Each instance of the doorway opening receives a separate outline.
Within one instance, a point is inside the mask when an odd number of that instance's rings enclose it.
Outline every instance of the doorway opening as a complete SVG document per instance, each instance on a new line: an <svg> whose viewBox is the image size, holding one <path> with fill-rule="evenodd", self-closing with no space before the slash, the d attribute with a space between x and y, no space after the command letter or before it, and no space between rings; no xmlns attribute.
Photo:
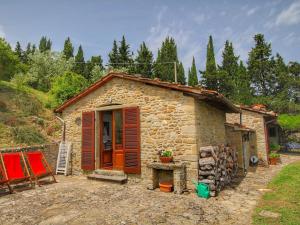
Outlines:
<svg viewBox="0 0 300 225"><path fill-rule="evenodd" d="M100 168L105 169L124 170L124 159L123 136L123 117L122 108L117 110L103 111L99 112L100 114L100 133L99 131L100 137Z"/></svg>

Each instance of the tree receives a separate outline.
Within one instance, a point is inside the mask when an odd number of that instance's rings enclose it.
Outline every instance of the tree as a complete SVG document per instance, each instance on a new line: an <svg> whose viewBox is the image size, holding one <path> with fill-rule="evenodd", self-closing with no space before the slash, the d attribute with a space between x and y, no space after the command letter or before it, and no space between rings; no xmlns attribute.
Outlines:
<svg viewBox="0 0 300 225"><path fill-rule="evenodd" d="M207 49L206 66L206 70L202 72L202 82L201 80L202 85L209 89L215 90L218 91L219 84L217 70L214 53L214 49L212 36L210 35L209 37L209 41L207 45Z"/></svg>
<svg viewBox="0 0 300 225"><path fill-rule="evenodd" d="M75 65L73 71L74 72L81 75L84 75L85 69L85 63L83 51L81 44L78 49L78 51L75 57Z"/></svg>
<svg viewBox="0 0 300 225"><path fill-rule="evenodd" d="M92 73L93 69L97 66L97 70L99 66L99 70L101 71L104 70L103 63L103 61L100 55L98 56L92 56L91 59L86 62L86 64L84 76L87 80L92 81L92 75L93 77Z"/></svg>
<svg viewBox="0 0 300 225"><path fill-rule="evenodd" d="M97 81L103 77L103 76L108 72L106 71L104 69L100 69L102 68L98 65L95 65L92 70L91 73L91 82L93 83Z"/></svg>
<svg viewBox="0 0 300 225"><path fill-rule="evenodd" d="M20 61L18 57L13 51L11 48L11 46L2 38L0 38L0 80L10 80L13 76L15 73L19 72L20 68L19 67Z"/></svg>
<svg viewBox="0 0 300 225"><path fill-rule="evenodd" d="M62 75L63 73L71 70L74 66L74 60L72 59L66 60L64 55L61 53L51 52L49 51L42 53L39 51L37 51L33 54L29 55L30 65L29 63L30 68L27 74L25 75L29 77L29 84L34 88L44 91L48 91L51 87L51 80L58 76Z"/></svg>
<svg viewBox="0 0 300 225"><path fill-rule="evenodd" d="M177 76L177 80L179 84L186 85L186 81L184 68L182 62L180 62L178 68Z"/></svg>
<svg viewBox="0 0 300 225"><path fill-rule="evenodd" d="M120 42L119 51L118 49L119 55L119 62L121 67L128 68L132 67L133 59L132 60L132 55L130 51L130 47L129 44L126 43L126 39L125 38L123 34L122 39Z"/></svg>
<svg viewBox="0 0 300 225"><path fill-rule="evenodd" d="M64 47L63 52L67 60L72 57L74 57L73 52L74 54L74 48L69 37L65 40L64 45Z"/></svg>
<svg viewBox="0 0 300 225"><path fill-rule="evenodd" d="M251 75L252 85L254 87L255 93L258 96L262 95L263 96L270 96L272 92L274 85L272 78L273 74L272 73L273 69L272 68L272 63L271 56L272 52L271 48L271 44L266 42L263 34L256 34L254 37L255 43L255 47L249 52L248 67L249 74Z"/></svg>
<svg viewBox="0 0 300 225"><path fill-rule="evenodd" d="M50 51L51 49L52 43L50 39L48 39L46 38L48 37L44 36L40 39L39 47L39 51L42 52Z"/></svg>
<svg viewBox="0 0 300 225"><path fill-rule="evenodd" d="M193 56L192 65L188 75L188 85L190 86L194 86L198 85L198 80L196 67L195 62L195 60Z"/></svg>
<svg viewBox="0 0 300 225"><path fill-rule="evenodd" d="M16 42L15 53L18 57L20 61L23 61L24 57L24 53L21 47L21 45L19 41Z"/></svg>
<svg viewBox="0 0 300 225"><path fill-rule="evenodd" d="M54 97L57 103L57 104L61 104L65 101L69 99L81 91L85 88L88 82L87 81L84 77L78 74L71 72L64 72L63 75L55 77L52 83L51 93Z"/></svg>
<svg viewBox="0 0 300 225"><path fill-rule="evenodd" d="M135 64L136 62L135 68L135 72L145 77L150 78L152 77L153 61L153 55L146 45L144 41L140 46L139 50L137 52L137 56L135 59Z"/></svg>
<svg viewBox="0 0 300 225"><path fill-rule="evenodd" d="M177 72L179 68L179 63L177 53L177 47L173 38L167 37L163 42L161 47L158 51L157 58L154 64L154 75L162 80L167 81L174 82L174 64L176 61L177 68Z"/></svg>
<svg viewBox="0 0 300 225"><path fill-rule="evenodd" d="M223 94L227 97L231 99L234 99L235 91L238 87L237 86L238 79L237 75L239 67L238 61L239 57L234 54L234 49L232 43L227 40L225 43L224 49L222 53L222 62L218 69L218 91Z"/></svg>
<svg viewBox="0 0 300 225"><path fill-rule="evenodd" d="M120 64L120 57L118 47L116 40L114 40L113 45L113 47L111 51L108 56L109 60L109 67L116 68L120 67L119 62Z"/></svg>

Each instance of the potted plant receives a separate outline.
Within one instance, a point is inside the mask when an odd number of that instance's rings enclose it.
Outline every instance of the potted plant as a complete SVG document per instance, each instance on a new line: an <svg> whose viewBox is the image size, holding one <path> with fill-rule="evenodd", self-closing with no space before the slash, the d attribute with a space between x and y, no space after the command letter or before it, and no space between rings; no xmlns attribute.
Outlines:
<svg viewBox="0 0 300 225"><path fill-rule="evenodd" d="M164 163L170 163L173 159L173 152L170 150L162 150L160 151L159 152L159 157L161 162Z"/></svg>
<svg viewBox="0 0 300 225"><path fill-rule="evenodd" d="M271 152L269 156L270 163L271 165L275 165L279 162L280 154L279 154L275 152Z"/></svg>

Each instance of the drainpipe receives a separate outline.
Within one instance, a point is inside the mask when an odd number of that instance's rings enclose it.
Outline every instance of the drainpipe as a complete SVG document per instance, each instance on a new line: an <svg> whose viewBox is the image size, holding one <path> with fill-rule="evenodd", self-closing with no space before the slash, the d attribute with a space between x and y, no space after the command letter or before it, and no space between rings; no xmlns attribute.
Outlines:
<svg viewBox="0 0 300 225"><path fill-rule="evenodd" d="M242 125L242 111L240 114L240 125Z"/></svg>
<svg viewBox="0 0 300 225"><path fill-rule="evenodd" d="M61 118L58 116L55 117L59 120L60 120L60 121L62 124L62 132L63 130L62 135L62 141L65 142L65 127L66 129L65 125L65 121Z"/></svg>

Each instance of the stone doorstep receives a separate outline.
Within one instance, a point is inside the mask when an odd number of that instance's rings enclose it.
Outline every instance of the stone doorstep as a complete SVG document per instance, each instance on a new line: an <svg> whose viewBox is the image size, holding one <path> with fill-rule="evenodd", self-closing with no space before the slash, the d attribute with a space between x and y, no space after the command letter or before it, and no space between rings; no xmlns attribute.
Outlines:
<svg viewBox="0 0 300 225"><path fill-rule="evenodd" d="M104 175L95 174L91 174L86 177L89 179L103 181L115 182L118 183L123 184L127 182L127 176L120 176Z"/></svg>
<svg viewBox="0 0 300 225"><path fill-rule="evenodd" d="M127 175L123 172L125 171L117 170L110 170L102 169L98 169L94 171L94 174L108 176L117 176L126 177L127 179Z"/></svg>

